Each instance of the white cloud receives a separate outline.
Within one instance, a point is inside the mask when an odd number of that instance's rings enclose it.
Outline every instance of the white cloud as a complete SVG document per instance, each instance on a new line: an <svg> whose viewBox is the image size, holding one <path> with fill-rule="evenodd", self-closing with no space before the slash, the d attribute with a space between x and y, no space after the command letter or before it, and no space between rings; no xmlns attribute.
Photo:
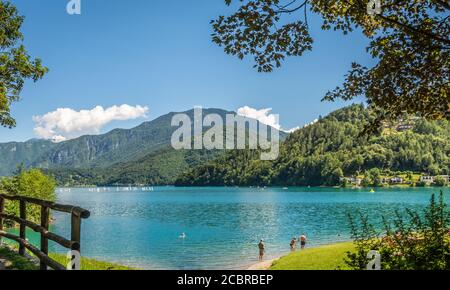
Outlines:
<svg viewBox="0 0 450 290"><path fill-rule="evenodd" d="M68 108L59 108L42 116L34 116L33 120L35 123L34 134L40 138L53 140L55 142L60 142L78 137L83 135L92 134L99 134L101 129L110 122L115 121L122 121L146 117L149 108L145 106L130 106L125 104L120 106L113 106L105 109L101 106L97 106L90 110L82 110L78 111Z"/></svg>
<svg viewBox="0 0 450 290"><path fill-rule="evenodd" d="M297 127L290 129L283 129L279 122L279 116L275 114L271 114L272 108L267 108L258 110L247 106L243 106L245 107L242 107L237 110L237 114L245 117L255 119L278 130L283 131L287 133L291 133L301 129L301 127Z"/></svg>
<svg viewBox="0 0 450 290"><path fill-rule="evenodd" d="M316 119L314 120L310 123L305 125L304 127L307 127L313 125L319 121L320 120Z"/></svg>
<svg viewBox="0 0 450 290"><path fill-rule="evenodd" d="M292 133L299 130L300 129L302 128L298 126L297 127L290 129L284 132L291 133Z"/></svg>
<svg viewBox="0 0 450 290"><path fill-rule="evenodd" d="M299 126L288 130L284 130L286 131L284 132L291 133L295 132L303 128L305 128L314 124L318 122L318 119L316 119L311 122L307 124L302 127Z"/></svg>
<svg viewBox="0 0 450 290"><path fill-rule="evenodd" d="M262 123L270 126L279 130L281 130L281 125L280 127L278 115L273 114L269 113L273 110L270 108L262 109L258 110L247 106L243 106L245 107L242 107L237 110L237 114L244 117L255 119Z"/></svg>

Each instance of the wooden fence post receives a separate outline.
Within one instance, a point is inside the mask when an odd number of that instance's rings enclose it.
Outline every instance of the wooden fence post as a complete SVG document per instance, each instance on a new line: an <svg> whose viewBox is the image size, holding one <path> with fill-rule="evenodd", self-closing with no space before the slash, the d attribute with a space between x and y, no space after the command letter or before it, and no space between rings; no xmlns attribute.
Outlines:
<svg viewBox="0 0 450 290"><path fill-rule="evenodd" d="M73 212L72 211L71 222L71 238L72 244L71 249L77 251L81 253L80 245L81 223L81 218L77 213Z"/></svg>
<svg viewBox="0 0 450 290"><path fill-rule="evenodd" d="M77 213L73 211L72 210L71 221L71 250L73 251L77 251L78 253L77 257L80 257L81 253L81 216ZM72 264L72 270L79 270L76 266L76 265ZM72 253L72 258L74 257L74 253Z"/></svg>
<svg viewBox="0 0 450 290"><path fill-rule="evenodd" d="M0 198L0 213L4 213L5 205L5 201L1 196ZM0 231L3 231L3 219L0 215ZM0 235L0 246L2 243L2 238Z"/></svg>
<svg viewBox="0 0 450 290"><path fill-rule="evenodd" d="M69 205L57 204L53 202L22 196L11 196L0 193L0 238L4 238L12 240L19 244L19 254L24 256L28 250L40 260L40 268L46 271L49 267L56 270L64 270L67 268L48 256L48 249L49 239L78 253L73 253L77 259L76 269L79 269L81 233L81 220L89 218L90 212L81 208ZM50 215L50 210L54 210L71 214L71 240L64 238L49 231ZM40 206L41 211L40 222L40 226L32 221L27 220L27 211L26 206L29 204ZM26 228L29 227L35 231L40 233L40 249L26 240ZM9 215L4 212L6 200L15 202L19 202L19 218L15 215ZM20 225L20 236L10 233L4 231L4 220L10 220Z"/></svg>
<svg viewBox="0 0 450 290"><path fill-rule="evenodd" d="M49 219L50 211L48 207L41 206L41 226L47 230L49 229ZM40 241L41 245L41 252L42 252L46 255L48 255L48 239L41 233ZM40 266L40 270L47 270L47 265L41 261Z"/></svg>
<svg viewBox="0 0 450 290"><path fill-rule="evenodd" d="M26 203L24 200L20 200L20 218L24 220L26 220L27 216L26 209ZM22 223L20 225L20 238L24 240L26 240L26 225ZM19 246L19 254L22 256L26 255L25 254L25 246L21 244Z"/></svg>

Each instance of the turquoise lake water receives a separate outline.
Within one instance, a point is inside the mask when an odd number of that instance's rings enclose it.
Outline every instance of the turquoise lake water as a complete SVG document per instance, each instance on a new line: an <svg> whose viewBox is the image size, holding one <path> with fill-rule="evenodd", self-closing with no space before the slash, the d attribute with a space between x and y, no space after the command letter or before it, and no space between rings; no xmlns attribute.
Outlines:
<svg viewBox="0 0 450 290"><path fill-rule="evenodd" d="M347 213L356 213L360 211L369 215L374 222L380 222L382 216L392 217L395 211L407 208L420 209L426 206L432 193L441 190L431 188L377 189L375 193L370 193L368 189L300 188L193 188L156 187L152 189L125 189L121 188L81 189L58 189L58 202L68 204L78 205L91 211L91 217L82 224L82 255L103 260L115 262L146 269L243 269L257 261L257 244L260 238L265 239L268 258L277 256L289 252L289 242L292 237L305 233L309 240L308 246L315 246L349 240ZM69 216L65 214L54 214L55 221L51 230L66 237L70 237L70 223ZM66 252L55 244L50 244L52 252ZM450 196L450 189L445 187L444 191L447 201ZM178 238L183 231L188 236L184 239ZM37 236L30 236L30 240L34 240Z"/></svg>

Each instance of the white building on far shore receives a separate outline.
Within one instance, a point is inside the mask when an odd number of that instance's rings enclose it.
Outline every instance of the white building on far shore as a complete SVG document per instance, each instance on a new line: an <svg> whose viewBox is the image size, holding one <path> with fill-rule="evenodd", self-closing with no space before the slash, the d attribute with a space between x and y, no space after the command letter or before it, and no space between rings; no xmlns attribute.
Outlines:
<svg viewBox="0 0 450 290"><path fill-rule="evenodd" d="M442 175L438 176L421 176L420 181L423 182L430 183L434 183L435 179L439 177L440 177L446 181L446 182L450 182L450 176L448 175Z"/></svg>

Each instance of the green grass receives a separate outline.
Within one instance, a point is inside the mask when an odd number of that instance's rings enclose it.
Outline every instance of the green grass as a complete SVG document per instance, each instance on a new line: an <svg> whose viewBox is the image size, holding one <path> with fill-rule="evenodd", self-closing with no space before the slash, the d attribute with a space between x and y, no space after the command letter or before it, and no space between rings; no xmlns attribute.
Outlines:
<svg viewBox="0 0 450 290"><path fill-rule="evenodd" d="M22 257L15 251L9 248L1 247L0 250L0 258L5 258L13 263L12 264L11 269L24 270L38 270L39 266L34 263L26 258ZM82 257L81 262L81 270L135 270L134 268L128 267L121 265L113 263L105 262L87 258ZM54 260L63 265L67 265L67 259L65 255L50 253L49 256Z"/></svg>
<svg viewBox="0 0 450 290"><path fill-rule="evenodd" d="M344 243L339 243L315 248L311 248L295 252L281 258L273 263L270 270L335 270L339 269L344 270L349 270L349 268L344 261L347 252L354 250L354 246L352 242L348 242Z"/></svg>
<svg viewBox="0 0 450 290"><path fill-rule="evenodd" d="M21 256L17 254L17 253L10 249L5 247L0 247L0 257L1 259L5 259L11 262L12 266L7 269L10 270L16 269L20 270L36 270L37 268L36 264Z"/></svg>
<svg viewBox="0 0 450 290"><path fill-rule="evenodd" d="M82 257L81 260L81 270L135 270L135 269L121 265L113 263L105 262L87 258ZM67 259L65 255L51 253L49 256L54 260L63 265L67 265Z"/></svg>

